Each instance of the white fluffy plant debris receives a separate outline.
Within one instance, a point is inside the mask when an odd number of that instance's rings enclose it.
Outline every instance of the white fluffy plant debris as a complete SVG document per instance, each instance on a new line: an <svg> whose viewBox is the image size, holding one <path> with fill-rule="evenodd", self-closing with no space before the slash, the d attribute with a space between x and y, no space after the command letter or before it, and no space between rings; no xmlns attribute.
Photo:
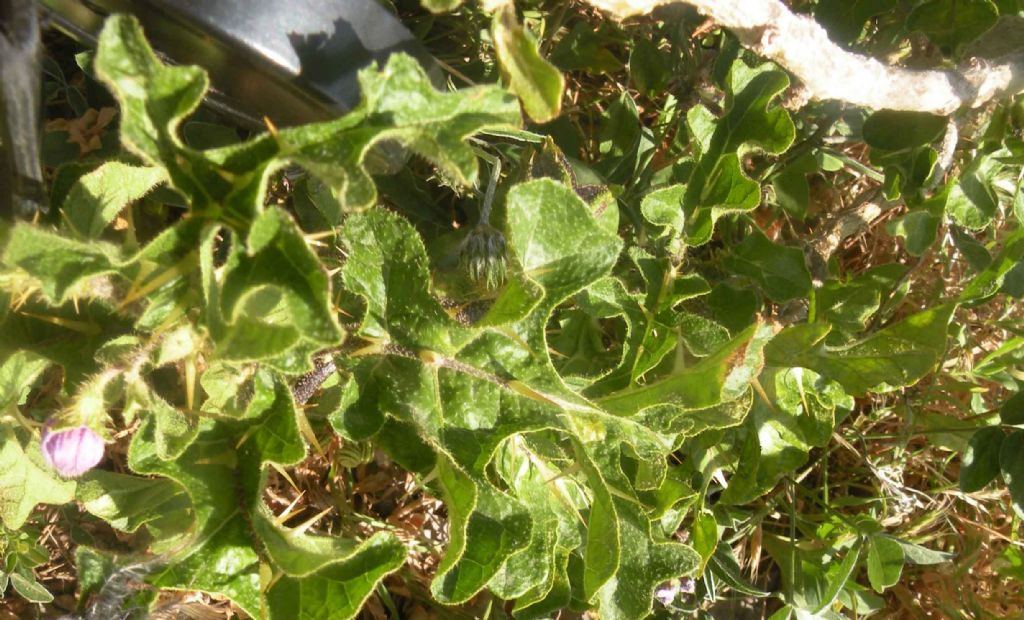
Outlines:
<svg viewBox="0 0 1024 620"><path fill-rule="evenodd" d="M808 97L820 100L838 100L871 109L888 109L948 115L963 107L977 108L1000 96L1015 94L1024 88L1024 45L994 58L969 57L960 67L946 69L912 70L886 64L875 59L851 52L831 41L826 30L811 17L795 14L780 0L589 0L591 4L621 19L649 13L658 6L683 1L735 34L743 45L776 62L799 79Z"/></svg>

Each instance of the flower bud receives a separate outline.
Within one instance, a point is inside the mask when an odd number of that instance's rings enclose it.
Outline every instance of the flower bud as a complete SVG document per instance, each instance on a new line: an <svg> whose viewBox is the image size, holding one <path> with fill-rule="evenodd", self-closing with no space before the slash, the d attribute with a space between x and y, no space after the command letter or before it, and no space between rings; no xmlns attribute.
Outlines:
<svg viewBox="0 0 1024 620"><path fill-rule="evenodd" d="M506 242L501 232L487 224L480 224L470 232L463 245L460 256L460 261L473 283L482 284L489 290L494 290L504 283L506 277L507 267Z"/></svg>
<svg viewBox="0 0 1024 620"><path fill-rule="evenodd" d="M105 447L103 439L95 432L87 426L82 426L52 431L47 427L43 431L41 447L44 457L48 464L65 477L78 477L94 467L102 460Z"/></svg>

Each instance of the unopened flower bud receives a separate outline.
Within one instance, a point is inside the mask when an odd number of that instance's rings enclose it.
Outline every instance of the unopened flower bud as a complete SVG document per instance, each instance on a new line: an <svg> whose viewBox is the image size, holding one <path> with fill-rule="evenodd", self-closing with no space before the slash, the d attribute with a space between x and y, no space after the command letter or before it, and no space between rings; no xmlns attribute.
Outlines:
<svg viewBox="0 0 1024 620"><path fill-rule="evenodd" d="M479 284L483 284L490 290L494 290L504 283L506 277L507 267L506 242L503 234L498 230L487 224L482 224L475 227L469 234L464 243L461 251L460 260L472 281Z"/></svg>
<svg viewBox="0 0 1024 620"><path fill-rule="evenodd" d="M103 439L88 426L82 426L52 431L47 428L43 430L41 447L44 457L48 464L65 477L78 477L94 467L102 460L105 447Z"/></svg>

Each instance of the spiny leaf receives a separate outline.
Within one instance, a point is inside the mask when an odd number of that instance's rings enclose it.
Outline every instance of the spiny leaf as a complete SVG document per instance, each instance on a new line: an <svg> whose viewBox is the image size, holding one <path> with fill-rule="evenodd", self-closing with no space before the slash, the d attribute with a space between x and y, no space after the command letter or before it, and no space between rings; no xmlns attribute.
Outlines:
<svg viewBox="0 0 1024 620"><path fill-rule="evenodd" d="M261 211L268 173L290 161L302 165L331 185L346 209L360 209L374 205L376 188L364 166L372 157L396 158L377 145L387 142L404 146L437 165L450 179L465 185L474 183L477 170L476 157L463 140L481 129L519 126L520 118L515 100L497 86L481 86L454 93L437 92L419 63L405 54L394 54L382 70L373 65L358 73L362 102L351 112L335 121L288 129L239 144L201 152L184 146L177 135L177 126L196 106L207 90L206 73L196 66L172 67L161 64L147 44L134 17L115 15L105 25L97 51L96 70L116 95L122 107L122 141L149 163L167 169L172 185L188 198L193 209L206 216L217 217L238 228Z"/></svg>
<svg viewBox="0 0 1024 620"><path fill-rule="evenodd" d="M371 207L376 199L375 184L364 168L376 144L392 142L402 145L436 165L450 178L464 186L475 183L478 168L474 152L465 142L466 138L481 130L517 127L521 121L516 100L496 86L482 86L446 93L435 90L421 66L409 56L395 53L382 70L372 66L358 73L363 100L359 107L336 121L283 130L274 138L280 149L280 158L297 163L307 168L333 187L345 208L351 210Z"/></svg>
<svg viewBox="0 0 1024 620"><path fill-rule="evenodd" d="M13 228L11 238L2 256L2 263L12 267L17 267L38 280L42 291L51 302L58 305L64 302L74 287L89 278L97 275L114 271L117 252L113 246L99 242L86 243L69 239L34 225L19 223Z"/></svg>
<svg viewBox="0 0 1024 620"><path fill-rule="evenodd" d="M110 161L82 177L73 185L63 204L61 212L71 230L86 239L97 239L109 223L130 203L143 197L157 185L167 180L166 172L160 167L135 167L116 161Z"/></svg>
<svg viewBox="0 0 1024 620"><path fill-rule="evenodd" d="M173 185L197 202L206 203L215 187L225 187L226 181L218 179L199 153L184 146L177 134L178 125L199 105L209 85L205 71L195 66L167 66L158 59L146 41L137 20L131 16L113 15L106 21L100 34L94 66L97 74L117 96L121 112L121 138L124 145L152 165L166 169Z"/></svg>

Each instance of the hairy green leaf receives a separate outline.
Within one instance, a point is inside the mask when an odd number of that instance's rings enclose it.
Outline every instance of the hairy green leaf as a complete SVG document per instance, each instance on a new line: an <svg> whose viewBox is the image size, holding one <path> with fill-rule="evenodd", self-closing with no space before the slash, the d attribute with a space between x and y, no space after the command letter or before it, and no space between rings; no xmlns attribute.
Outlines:
<svg viewBox="0 0 1024 620"><path fill-rule="evenodd" d="M9 422L1 422L0 427L0 518L7 529L20 528L38 503L62 504L73 500L76 485L74 481L61 480L51 468L44 462L38 437L15 427Z"/></svg>
<svg viewBox="0 0 1024 620"><path fill-rule="evenodd" d="M810 369L838 382L853 395L861 395L869 391L913 384L934 368L945 348L947 326L955 306L950 303L917 313L862 340L846 346L834 348L824 346L823 341L830 329L829 325L809 324L791 327L778 334L764 350L769 364L781 366L799 366Z"/></svg>
<svg viewBox="0 0 1024 620"><path fill-rule="evenodd" d="M157 167L136 167L116 161L111 161L82 177L74 184L64 201L61 213L70 228L81 237L88 239L96 239L123 208L132 202L141 198L166 179L166 171Z"/></svg>
<svg viewBox="0 0 1024 620"><path fill-rule="evenodd" d="M92 276L114 271L116 252L112 246L98 242L86 243L69 239L39 227L19 222L13 229L10 241L7 245L2 257L2 262L9 266L18 268L39 281L42 291L50 301L60 304L68 297L73 288Z"/></svg>

